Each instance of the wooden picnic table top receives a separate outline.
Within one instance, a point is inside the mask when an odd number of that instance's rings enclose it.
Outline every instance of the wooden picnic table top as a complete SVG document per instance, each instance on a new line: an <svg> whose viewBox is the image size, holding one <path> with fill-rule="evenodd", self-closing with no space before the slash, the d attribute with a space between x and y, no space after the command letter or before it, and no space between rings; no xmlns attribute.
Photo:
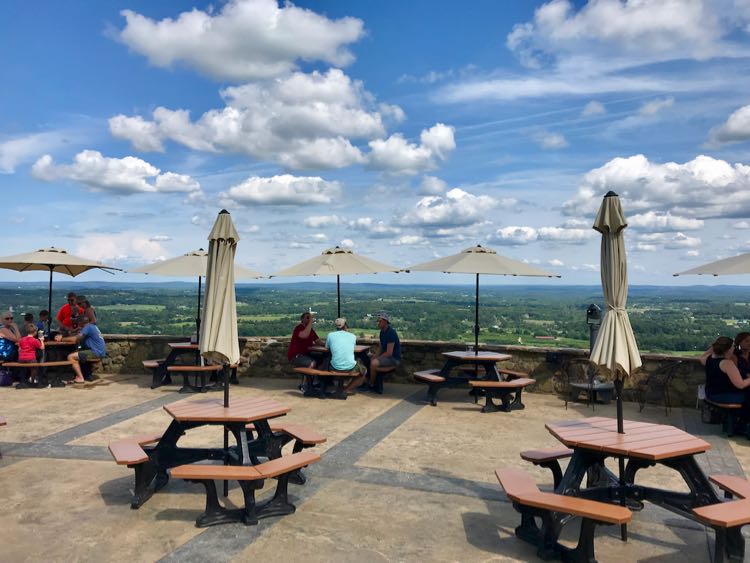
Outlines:
<svg viewBox="0 0 750 563"><path fill-rule="evenodd" d="M168 346L173 349L190 350L199 350L200 346L196 343L184 342L175 342L173 343L168 343Z"/></svg>
<svg viewBox="0 0 750 563"><path fill-rule="evenodd" d="M656 461L706 452L711 447L709 443L673 426L624 420L624 434L617 434L617 419L602 417L591 417L589 418L545 424L548 431L566 446L574 449L578 448L604 452L613 456L631 457Z"/></svg>
<svg viewBox="0 0 750 563"><path fill-rule="evenodd" d="M444 352L441 354L447 358L464 362L491 362L506 361L512 358L512 355L488 351L465 351L452 351Z"/></svg>
<svg viewBox="0 0 750 563"><path fill-rule="evenodd" d="M50 339L45 338L45 347L77 347L78 342L74 341L57 341Z"/></svg>
<svg viewBox="0 0 750 563"><path fill-rule="evenodd" d="M319 346L315 345L310 347L309 351L316 353L327 353L331 351L324 346ZM370 345L354 345L354 353L357 354L361 353L370 349Z"/></svg>
<svg viewBox="0 0 750 563"><path fill-rule="evenodd" d="M288 413L291 409L271 399L260 397L246 397L244 398L230 399L230 407L224 408L222 399L214 398L181 401L163 406L164 410L179 422L204 422L208 423L241 422L247 423L282 416Z"/></svg>

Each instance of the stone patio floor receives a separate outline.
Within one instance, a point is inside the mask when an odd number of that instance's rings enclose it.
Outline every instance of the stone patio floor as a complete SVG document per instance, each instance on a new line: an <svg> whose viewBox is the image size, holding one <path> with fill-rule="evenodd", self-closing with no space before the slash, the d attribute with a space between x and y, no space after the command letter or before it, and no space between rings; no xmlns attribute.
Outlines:
<svg viewBox="0 0 750 563"><path fill-rule="evenodd" d="M543 488L551 487L551 474L519 460L520 450L558 445L545 429L544 422L588 416L614 416L614 405L597 405L595 412L584 404L570 403L567 410L557 396L525 393L526 410L482 415L462 388L443 392L437 408L424 404L424 386L387 384L385 395L357 394L346 401L303 399L293 379L245 379L231 390L232 397L264 394L292 407L287 418L316 429L329 439L316 449L324 459L307 470L308 484L289 488L298 510L293 515L261 521L258 526L231 525L198 530L193 521L203 510L204 494L201 486L175 480L138 510L128 508L134 471L115 464L107 450L107 442L137 434L165 430L170 420L161 406L187 397L176 394L177 386L149 389L149 375L111 375L88 385L62 389L20 390L0 387L0 412L9 422L0 429L2 500L0 516L0 561L29 561L521 561L536 560L534 549L512 535L521 519L498 486L493 473L496 467L520 466L529 471ZM598 527L596 546L599 561L710 561L714 535L702 526L649 504L634 516L627 544L620 541L617 527ZM625 418L672 424L709 441L713 448L699 458L707 472L745 475L750 467L750 441L743 437L722 438L719 427L702 423L697 409L673 409L668 417L661 407L649 406L640 414L635 404L625 403ZM684 488L679 474L658 467L639 472L639 482ZM180 443L215 446L222 439L214 426L193 430ZM227 503L241 507L242 493L234 482ZM276 486L272 481L260 495L261 500ZM577 534L574 528L565 535L573 542Z"/></svg>

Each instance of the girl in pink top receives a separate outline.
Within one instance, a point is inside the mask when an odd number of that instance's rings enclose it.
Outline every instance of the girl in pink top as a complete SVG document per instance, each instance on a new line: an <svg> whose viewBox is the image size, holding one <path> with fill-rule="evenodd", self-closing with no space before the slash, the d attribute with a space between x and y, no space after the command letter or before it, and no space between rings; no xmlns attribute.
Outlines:
<svg viewBox="0 0 750 563"><path fill-rule="evenodd" d="M36 325L29 324L25 326L27 335L19 339L18 344L19 354L18 358L21 363L32 363L37 361L37 350L44 350L44 340L36 338L37 330ZM37 368L30 368L30 384L37 384Z"/></svg>

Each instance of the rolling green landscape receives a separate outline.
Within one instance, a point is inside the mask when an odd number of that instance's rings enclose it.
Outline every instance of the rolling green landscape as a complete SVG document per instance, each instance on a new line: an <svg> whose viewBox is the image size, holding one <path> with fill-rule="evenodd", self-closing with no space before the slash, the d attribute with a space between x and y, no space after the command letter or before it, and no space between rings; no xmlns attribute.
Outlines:
<svg viewBox="0 0 750 563"><path fill-rule="evenodd" d="M708 286L677 287L631 286L628 308L638 343L643 351L675 353L703 351L717 335L734 336L737 332L750 330L750 306L747 288L736 286ZM602 306L601 288L597 286L488 286L481 289L480 320L480 342L540 346L588 348L589 331L586 322L586 309L591 302ZM403 339L441 340L473 343L474 305L474 286L342 284L342 313L358 336L375 336L377 331L374 315L381 310L390 313L393 324ZM57 283L53 295L54 310L63 304L65 292L73 290L85 294L96 308L99 326L104 333L189 335L194 331L197 306L197 285L188 283L132 284L90 282L86 283ZM288 336L302 311L310 308L318 312L317 331L321 336L332 330L336 311L336 286L330 282L300 284L258 284L237 286L239 334L245 336ZM18 321L26 311L36 313L47 305L46 283L0 283L0 307L13 307Z"/></svg>

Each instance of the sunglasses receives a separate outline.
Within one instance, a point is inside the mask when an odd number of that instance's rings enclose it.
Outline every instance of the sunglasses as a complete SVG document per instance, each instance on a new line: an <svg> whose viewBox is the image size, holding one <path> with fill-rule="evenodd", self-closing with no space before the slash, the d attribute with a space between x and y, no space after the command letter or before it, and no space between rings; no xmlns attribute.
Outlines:
<svg viewBox="0 0 750 563"><path fill-rule="evenodd" d="M4 317L4 320L12 320L15 318L13 317Z"/></svg>

